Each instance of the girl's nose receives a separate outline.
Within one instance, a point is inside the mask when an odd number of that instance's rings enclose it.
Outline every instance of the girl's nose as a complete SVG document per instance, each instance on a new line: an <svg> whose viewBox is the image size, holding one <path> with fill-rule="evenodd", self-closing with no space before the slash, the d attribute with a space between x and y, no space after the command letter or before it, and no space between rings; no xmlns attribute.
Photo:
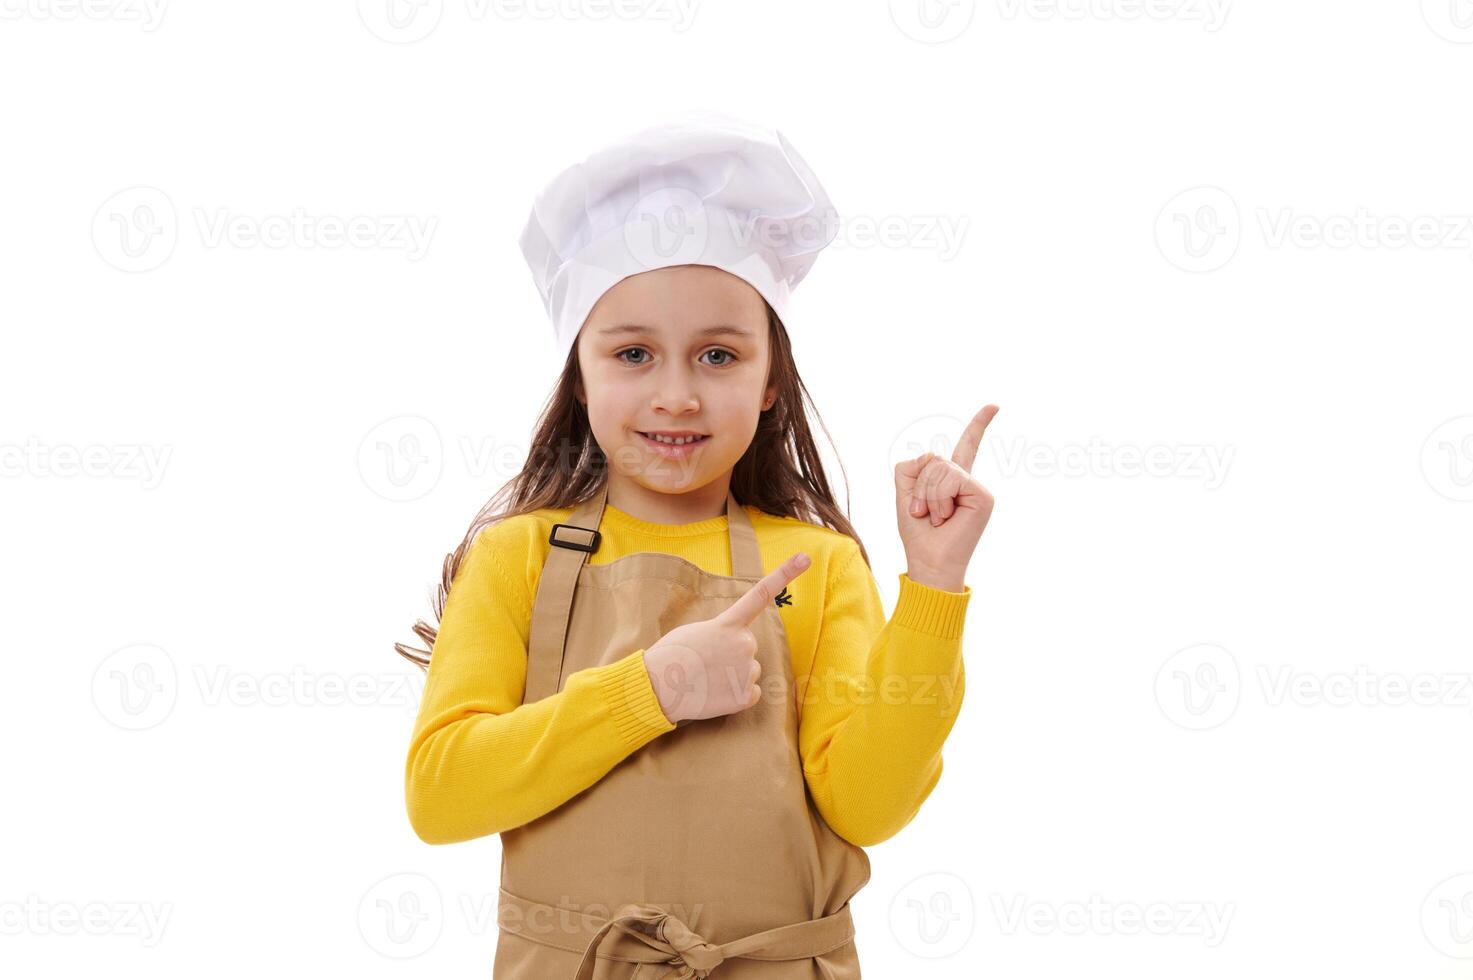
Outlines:
<svg viewBox="0 0 1473 980"><path fill-rule="evenodd" d="M663 384L652 398L651 409L677 414L699 410L699 400L692 386L682 380L673 380Z"/></svg>
<svg viewBox="0 0 1473 980"><path fill-rule="evenodd" d="M674 416L693 413L699 410L699 401L693 396L685 396L681 397L658 397L652 401L651 406L653 410Z"/></svg>

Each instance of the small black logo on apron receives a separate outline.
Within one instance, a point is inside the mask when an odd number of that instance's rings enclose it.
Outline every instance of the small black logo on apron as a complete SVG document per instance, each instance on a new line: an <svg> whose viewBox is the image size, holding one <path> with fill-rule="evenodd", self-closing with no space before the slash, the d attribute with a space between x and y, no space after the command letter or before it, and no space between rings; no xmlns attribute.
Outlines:
<svg viewBox="0 0 1473 980"><path fill-rule="evenodd" d="M774 600L776 605L780 607L786 605L792 605L792 598L789 594L787 587L784 587Z"/></svg>

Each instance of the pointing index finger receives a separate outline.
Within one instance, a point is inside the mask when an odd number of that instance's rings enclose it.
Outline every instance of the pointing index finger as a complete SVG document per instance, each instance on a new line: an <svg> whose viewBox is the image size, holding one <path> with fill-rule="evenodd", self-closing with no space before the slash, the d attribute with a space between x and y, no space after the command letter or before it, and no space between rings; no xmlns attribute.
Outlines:
<svg viewBox="0 0 1473 980"><path fill-rule="evenodd" d="M793 555L777 568L763 577L716 618L727 625L742 626L750 624L790 582L809 567L811 560L806 553L800 552Z"/></svg>
<svg viewBox="0 0 1473 980"><path fill-rule="evenodd" d="M969 472L974 462L983 435L988 425L999 409L997 405L989 404L983 407L973 418L964 431L952 455L952 462Z"/></svg>

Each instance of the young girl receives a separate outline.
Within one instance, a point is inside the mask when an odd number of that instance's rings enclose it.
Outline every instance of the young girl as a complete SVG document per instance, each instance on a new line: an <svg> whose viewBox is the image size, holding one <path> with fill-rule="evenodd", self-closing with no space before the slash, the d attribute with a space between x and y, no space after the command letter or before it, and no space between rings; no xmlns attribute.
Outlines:
<svg viewBox="0 0 1473 980"><path fill-rule="evenodd" d="M963 700L962 629L971 589L962 581L994 502L969 472L995 405L975 415L950 460L928 453L895 466L897 517L908 566L888 623L863 545L832 497L811 433L785 322L789 295L832 236L832 206L817 179L781 134L724 116L700 115L642 132L560 174L538 198L522 242L566 360L523 470L480 513L445 566L437 601L440 628L414 627L432 650L396 649L429 670L405 768L409 821L421 840L438 844L502 835L496 980L860 977L849 901L870 877L864 847L890 838L912 819L941 776L941 749Z"/></svg>

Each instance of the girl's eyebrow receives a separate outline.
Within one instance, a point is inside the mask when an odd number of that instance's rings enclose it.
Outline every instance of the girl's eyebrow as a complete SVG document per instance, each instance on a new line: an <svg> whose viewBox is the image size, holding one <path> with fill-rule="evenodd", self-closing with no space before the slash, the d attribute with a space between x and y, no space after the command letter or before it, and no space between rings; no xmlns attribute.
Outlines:
<svg viewBox="0 0 1473 980"><path fill-rule="evenodd" d="M703 329L697 332L699 336L727 335L747 339L751 339L753 335L751 331L733 325L715 325ZM624 324L605 328L600 331L601 336L609 337L620 334L650 335L658 332L649 326L635 324Z"/></svg>

